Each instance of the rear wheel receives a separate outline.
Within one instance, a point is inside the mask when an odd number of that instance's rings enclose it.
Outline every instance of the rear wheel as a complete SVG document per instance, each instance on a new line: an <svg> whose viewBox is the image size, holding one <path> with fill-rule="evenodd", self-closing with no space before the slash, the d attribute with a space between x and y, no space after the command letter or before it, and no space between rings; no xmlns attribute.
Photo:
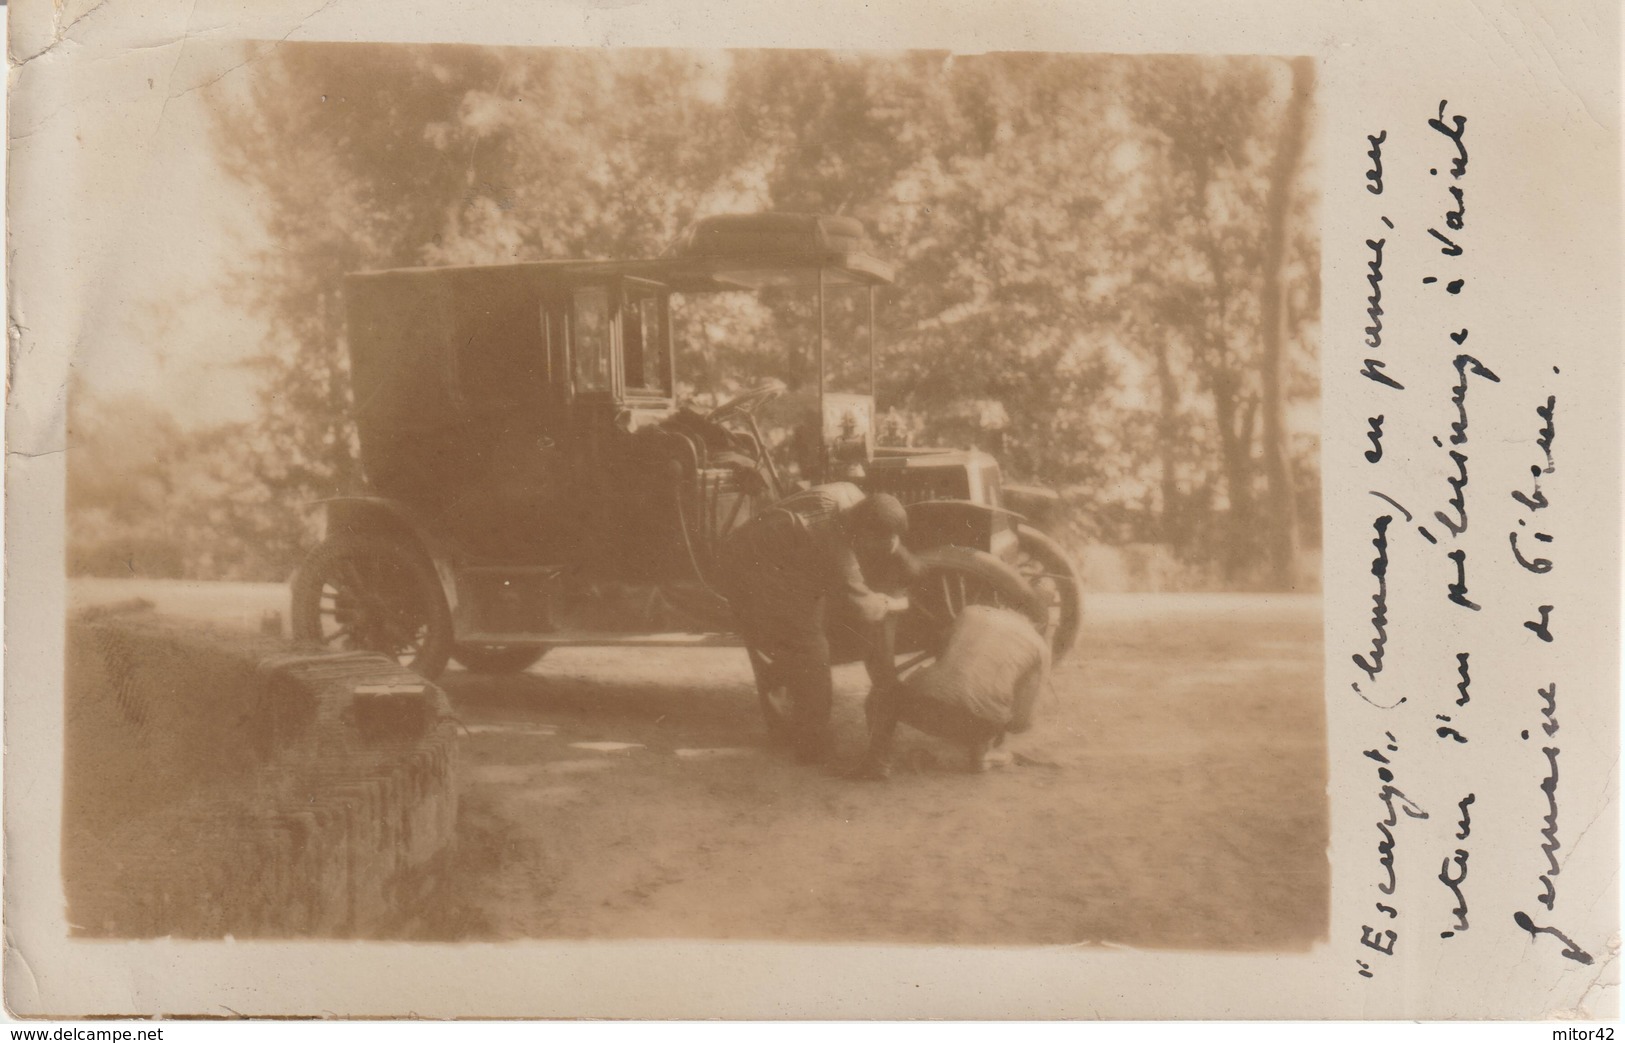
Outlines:
<svg viewBox="0 0 1625 1043"><path fill-rule="evenodd" d="M539 660L547 651L546 646L522 645L501 645L487 646L458 644L453 650L452 657L470 672L484 674L509 674L522 672Z"/></svg>
<svg viewBox="0 0 1625 1043"><path fill-rule="evenodd" d="M295 637L335 651L369 651L383 654L431 680L443 672L452 648L452 625L449 609L433 568L419 552L398 542L378 538L348 537L328 540L316 548L301 565L292 582L291 626Z"/></svg>

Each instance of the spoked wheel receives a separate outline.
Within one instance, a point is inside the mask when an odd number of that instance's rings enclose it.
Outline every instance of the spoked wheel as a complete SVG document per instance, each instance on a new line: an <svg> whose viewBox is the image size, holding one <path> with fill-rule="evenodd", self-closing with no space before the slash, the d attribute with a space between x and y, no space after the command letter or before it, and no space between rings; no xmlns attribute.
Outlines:
<svg viewBox="0 0 1625 1043"><path fill-rule="evenodd" d="M1060 544L1043 532L1026 525L1017 525L1016 530L1019 546L1012 564L1038 596L1046 611L1045 634L1049 637L1054 660L1058 662L1076 645L1081 629L1083 612L1082 589L1077 570Z"/></svg>
<svg viewBox="0 0 1625 1043"><path fill-rule="evenodd" d="M451 657L471 672L482 674L510 674L522 672L542 658L548 649L544 646L528 645L470 645L458 644L453 651Z"/></svg>
<svg viewBox="0 0 1625 1043"><path fill-rule="evenodd" d="M964 547L947 546L927 550L916 555L921 571L909 590L909 609L900 622L897 639L899 680L931 663L940 655L951 626L968 605L983 605L1010 609L1025 615L1043 634L1048 625L1049 609L1018 571L986 552Z"/></svg>
<svg viewBox="0 0 1625 1043"><path fill-rule="evenodd" d="M396 659L402 665L431 680L444 670L452 648L452 625L449 611L436 574L428 561L408 546L381 539L347 538L324 541L301 565L293 580L291 614L294 637L337 651L373 651Z"/></svg>

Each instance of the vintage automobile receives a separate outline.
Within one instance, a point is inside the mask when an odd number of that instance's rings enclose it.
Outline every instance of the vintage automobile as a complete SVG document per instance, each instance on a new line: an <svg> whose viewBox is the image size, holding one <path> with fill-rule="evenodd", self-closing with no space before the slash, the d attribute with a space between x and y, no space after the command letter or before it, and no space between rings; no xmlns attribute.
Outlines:
<svg viewBox="0 0 1625 1043"><path fill-rule="evenodd" d="M716 578L721 541L758 511L795 489L754 413L786 390L782 381L768 380L705 412L678 406L671 298L797 287L817 301L816 412L806 425L814 448L797 484L843 480L900 497L910 513L909 545L920 563L897 644L906 669L930 658L955 612L968 602L1005 603L1028 613L1062 655L1077 641L1082 597L1076 572L1059 546L1009 503L996 460L981 451L876 447L874 427L875 289L892 281L893 267L871 254L862 224L847 217L757 213L702 219L660 258L624 261L560 261L364 272L346 279L351 384L367 493L323 501L325 536L292 578L292 619L296 637L330 647L385 652L432 679L454 658L472 672L518 672L558 645L686 646L737 643ZM838 294L867 316L868 393L826 389L826 303ZM785 708L765 654L751 651L769 726L781 724ZM857 658L852 642L831 631L838 656ZM1023 503L1043 503L1043 490L1029 490Z"/></svg>

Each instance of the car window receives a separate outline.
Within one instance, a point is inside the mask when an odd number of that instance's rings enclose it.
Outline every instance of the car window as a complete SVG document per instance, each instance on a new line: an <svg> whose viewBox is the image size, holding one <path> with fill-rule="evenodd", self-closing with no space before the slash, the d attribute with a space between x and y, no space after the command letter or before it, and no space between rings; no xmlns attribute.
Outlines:
<svg viewBox="0 0 1625 1043"><path fill-rule="evenodd" d="M668 357L669 343L665 295L658 287L630 284L626 290L622 312L622 337L625 384L627 391L666 395L670 394Z"/></svg>
<svg viewBox="0 0 1625 1043"><path fill-rule="evenodd" d="M609 293L605 287L584 287L573 293L572 312L575 387L577 391L601 391L610 389L610 332Z"/></svg>

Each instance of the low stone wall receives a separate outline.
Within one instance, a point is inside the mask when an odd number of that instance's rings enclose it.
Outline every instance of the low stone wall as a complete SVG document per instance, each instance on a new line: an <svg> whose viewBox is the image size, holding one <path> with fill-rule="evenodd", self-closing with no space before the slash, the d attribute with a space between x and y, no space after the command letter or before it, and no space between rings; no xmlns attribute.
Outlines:
<svg viewBox="0 0 1625 1043"><path fill-rule="evenodd" d="M116 937L214 937L365 936L406 915L425 891L436 860L452 843L456 816L456 730L442 692L387 658L371 654L305 655L276 638L203 629L134 610L83 615L68 624L63 865L70 921L79 935Z"/></svg>

